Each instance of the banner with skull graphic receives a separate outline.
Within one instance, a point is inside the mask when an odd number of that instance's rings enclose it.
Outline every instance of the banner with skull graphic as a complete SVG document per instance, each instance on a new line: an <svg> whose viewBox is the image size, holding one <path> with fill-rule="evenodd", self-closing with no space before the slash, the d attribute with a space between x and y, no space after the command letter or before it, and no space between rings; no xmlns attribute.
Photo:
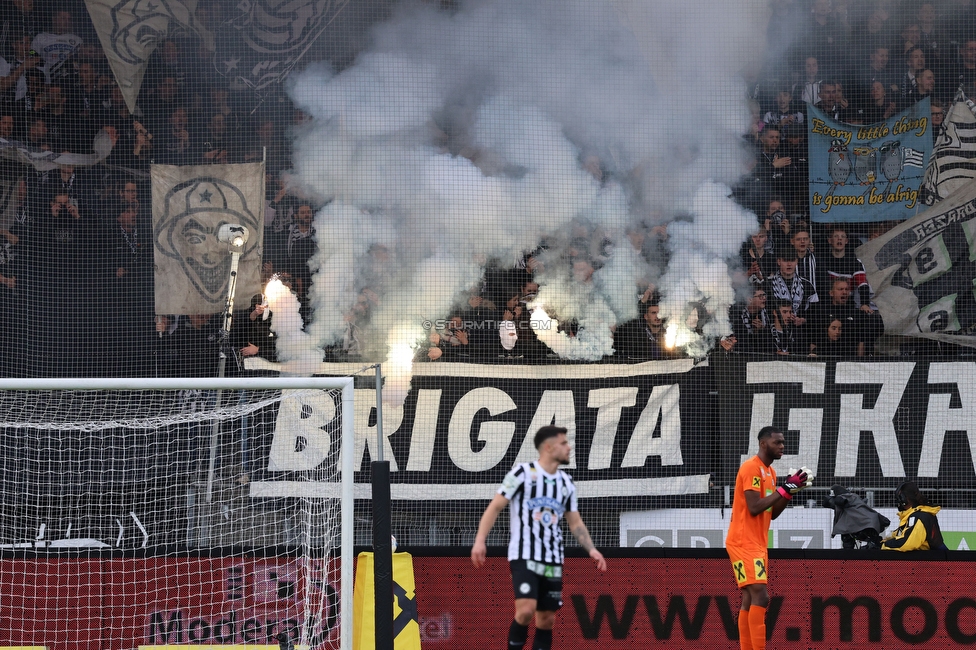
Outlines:
<svg viewBox="0 0 976 650"><path fill-rule="evenodd" d="M226 224L238 224L248 229L248 236L239 261L236 294L237 304L245 304L250 297L263 291L261 284L265 182L263 163L228 165L184 166L153 165L151 170L155 280L155 305L157 314L215 314L223 311L227 297L232 257L231 246L217 239L220 227Z"/></svg>
<svg viewBox="0 0 976 650"><path fill-rule="evenodd" d="M919 191L933 144L931 129L930 100L926 98L885 121L872 124L850 124L834 120L813 105L808 105L808 142L810 214L814 222L870 222L908 219L924 208L920 200Z"/></svg>

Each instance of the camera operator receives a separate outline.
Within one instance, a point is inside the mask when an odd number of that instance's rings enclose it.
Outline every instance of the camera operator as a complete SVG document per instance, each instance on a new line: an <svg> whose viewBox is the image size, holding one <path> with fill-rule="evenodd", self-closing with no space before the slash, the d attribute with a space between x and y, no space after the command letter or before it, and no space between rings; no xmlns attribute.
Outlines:
<svg viewBox="0 0 976 650"><path fill-rule="evenodd" d="M899 512L900 524L893 534L882 542L882 549L904 552L918 550L945 550L946 546L943 540L937 517L940 507L929 505L928 500L912 481L906 481L899 486L895 493L895 497Z"/></svg>
<svg viewBox="0 0 976 650"><path fill-rule="evenodd" d="M840 484L832 486L829 496L824 499L822 507L834 509L834 518L831 536L841 535L843 549L863 548L868 549L879 549L882 542L880 533L887 529L891 521L872 508L859 496Z"/></svg>

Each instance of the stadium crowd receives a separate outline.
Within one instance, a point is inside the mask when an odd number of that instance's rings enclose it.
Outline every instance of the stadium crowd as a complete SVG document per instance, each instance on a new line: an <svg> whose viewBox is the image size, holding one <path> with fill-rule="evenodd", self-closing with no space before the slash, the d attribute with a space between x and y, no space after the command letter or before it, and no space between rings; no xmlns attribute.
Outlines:
<svg viewBox="0 0 976 650"><path fill-rule="evenodd" d="M177 33L156 47L134 112L128 109L82 2L7 1L0 11L0 140L62 153L88 151L98 131L106 130L115 146L101 164L40 172L10 159L0 159L3 193L0 218L1 373L6 376L214 374L221 317L154 314L152 225L148 170L151 163L187 165L267 160L264 277L278 274L298 293L306 318L316 205L287 189L282 174L290 164L289 131L307 118L280 92L257 103L214 70L199 40ZM885 326L873 305L864 270L852 252L858 241L882 234L891 223L869 224L859 231L809 222L805 129L807 101L843 122L871 123L929 96L937 125L959 89L976 93L976 37L964 28L976 24L976 3L821 0L773 0L764 63L743 73L755 119L743 145L755 150L755 165L735 189L735 199L761 217L755 235L742 245L741 285L752 289L729 313L734 334L716 343L725 352L806 356L874 354ZM526 255L517 268L491 267L480 287L429 335L417 358L429 360L552 361L557 357L532 332L529 306L539 286L535 278L548 259L544 248ZM666 346L657 290L649 279L635 288L641 316L614 329L615 360L663 359L682 354ZM236 351L232 372L246 356L276 357L262 296L253 296L236 315L229 343ZM573 278L585 283L605 261L608 245L599 232L574 231L568 247ZM327 352L327 359L355 358L366 353L361 333L376 302L376 293L365 288L348 316L346 336ZM667 228L634 227L628 234L630 245L658 267L667 257ZM898 353L959 351L914 340L903 344ZM581 164L599 179L600 161L584 159ZM388 252L378 246L370 252L379 265Z"/></svg>
<svg viewBox="0 0 976 650"><path fill-rule="evenodd" d="M737 200L760 215L760 229L742 248L742 264L754 290L729 313L734 334L720 342L725 350L783 355L870 355L883 352L877 344L885 329L862 265L851 252L860 244L885 233L895 222L856 224L810 222L806 106L812 105L835 120L856 125L880 122L926 98L930 99L933 142L937 139L950 106L959 96L972 97L976 91L976 6L969 2L938 2L934 0L854 2L843 0L772 0L763 63L743 72L753 116L748 142L757 151L754 167L736 189ZM965 348L912 339L886 342L883 351L895 354L965 354Z"/></svg>

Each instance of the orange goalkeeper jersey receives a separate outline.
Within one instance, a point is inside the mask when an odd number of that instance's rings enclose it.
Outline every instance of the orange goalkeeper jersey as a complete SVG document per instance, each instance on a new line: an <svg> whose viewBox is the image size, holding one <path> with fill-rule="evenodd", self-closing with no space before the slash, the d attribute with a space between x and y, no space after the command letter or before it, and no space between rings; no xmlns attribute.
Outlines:
<svg viewBox="0 0 976 650"><path fill-rule="evenodd" d="M758 491L761 498L771 494L776 488L776 474L771 466L766 466L756 455L741 464L737 475L732 507L732 513L726 541L726 547L745 548L768 548L768 533L772 516L771 510L767 509L757 516L750 515L745 498L745 491Z"/></svg>

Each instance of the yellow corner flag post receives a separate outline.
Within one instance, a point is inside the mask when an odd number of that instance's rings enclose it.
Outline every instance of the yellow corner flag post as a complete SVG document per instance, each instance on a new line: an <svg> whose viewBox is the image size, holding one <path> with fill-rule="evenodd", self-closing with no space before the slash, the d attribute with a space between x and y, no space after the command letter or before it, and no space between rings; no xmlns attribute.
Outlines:
<svg viewBox="0 0 976 650"><path fill-rule="evenodd" d="M411 554L402 552L392 554L393 561L394 599L393 607L394 617L392 622L395 650L421 650L420 635L412 560ZM363 552L358 555L354 591L353 646L354 650L375 650L374 629L375 610L374 601L373 566L373 552Z"/></svg>

